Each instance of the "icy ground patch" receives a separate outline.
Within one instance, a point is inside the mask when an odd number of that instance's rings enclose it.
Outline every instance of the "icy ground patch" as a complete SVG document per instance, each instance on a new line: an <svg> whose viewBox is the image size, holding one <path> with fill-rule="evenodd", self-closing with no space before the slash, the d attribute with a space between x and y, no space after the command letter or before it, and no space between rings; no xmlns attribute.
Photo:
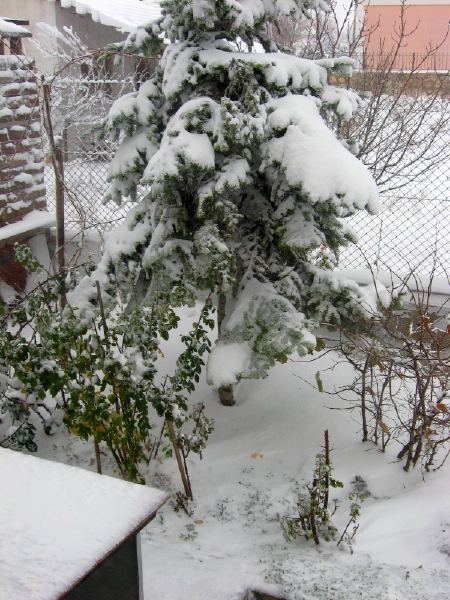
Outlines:
<svg viewBox="0 0 450 600"><path fill-rule="evenodd" d="M220 406L215 393L202 382L193 400L206 402L208 415L215 419L215 430L202 459L188 457L195 500L191 517L181 510L175 513L175 493L182 488L174 459L163 459L150 465L146 480L150 485L170 491L172 498L143 533L144 586L146 600L242 600L247 589L272 591L289 600L448 600L450 587L450 504L448 500L450 463L438 472L422 476L420 470L406 474L394 459L395 452L383 455L373 445L359 443L357 415L346 411L329 409L342 407L333 396L321 394L296 376L314 381L314 372L326 368L328 358L310 363L287 363L274 368L267 380L242 382L237 388L237 404L232 408ZM293 514L296 489L310 479L315 454L320 450L323 430L329 428L335 477L346 485L331 496L343 502L334 519L338 527L345 525L348 513L347 497L356 474L366 481L371 495L364 501L353 556L325 542L319 549L303 540L288 543L284 540L278 520L278 515ZM41 455L95 469L93 445L79 442L59 433L51 438L43 438L39 451ZM344 369L336 374L322 374L326 391L342 383L352 374ZM164 350L165 370L171 370L178 348L178 341L171 341ZM185 315L184 328L188 328L196 317L193 311ZM113 465L104 457L104 467L113 473Z"/></svg>

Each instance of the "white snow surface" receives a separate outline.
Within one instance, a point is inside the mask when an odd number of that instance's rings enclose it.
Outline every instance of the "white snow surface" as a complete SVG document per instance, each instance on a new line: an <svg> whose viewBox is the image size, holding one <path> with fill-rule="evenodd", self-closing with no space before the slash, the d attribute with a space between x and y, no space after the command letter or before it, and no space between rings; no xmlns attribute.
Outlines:
<svg viewBox="0 0 450 600"><path fill-rule="evenodd" d="M263 153L267 164L278 163L285 171L286 178L290 186L298 185L309 197L312 203L334 200L338 206L342 204L350 214L367 206L369 212L376 213L379 207L377 187L367 168L339 142L321 118L316 102L311 96L291 95L271 101L268 106L269 110L268 125L272 132L284 132L283 136L273 138L264 145Z"/></svg>
<svg viewBox="0 0 450 600"><path fill-rule="evenodd" d="M10 22L0 17L0 34L10 34L13 38L24 34L30 35L30 31L23 27Z"/></svg>
<svg viewBox="0 0 450 600"><path fill-rule="evenodd" d="M6 225L0 228L0 240L4 240L15 237L22 234L27 233L36 229L45 228L55 225L56 217L46 211L38 210L34 210L24 216L22 220L12 224Z"/></svg>
<svg viewBox="0 0 450 600"><path fill-rule="evenodd" d="M218 343L210 356L207 366L207 378L208 382L218 388L235 383L239 376L250 367L252 354L252 349L245 343Z"/></svg>
<svg viewBox="0 0 450 600"><path fill-rule="evenodd" d="M0 453L0 479L2 483L0 498L0 527L2 539L0 546L1 600L51 600L57 598L119 544L166 501L167 493L149 487L126 482L107 476L101 476L91 472L1 448Z"/></svg>
<svg viewBox="0 0 450 600"><path fill-rule="evenodd" d="M147 0L143 1L135 0L61 0L61 6L64 8L74 8L79 15L87 14L91 16L93 20L98 22L106 26L112 26L124 32L133 32L139 27L157 19L161 16L160 6L158 0ZM53 2L56 0L48 0Z"/></svg>
<svg viewBox="0 0 450 600"><path fill-rule="evenodd" d="M235 388L236 403L234 407L222 407L204 378L193 395L192 401L205 403L207 415L215 420L215 429L201 459L190 454L188 462L194 497L191 517L167 503L142 535L144 586L145 600L243 600L246 590L265 590L288 600L448 600L450 585L450 504L448 500L450 463L435 473L424 474L418 469L406 474L395 458L398 447L394 446L383 455L374 445L361 443L357 412L338 410L348 406L332 395L321 394L313 386L315 373L320 369L326 392L349 381L354 377L351 368L342 366L335 372L325 371L335 357L313 355L314 362L291 362L276 365L265 380L242 380ZM371 495L363 502L359 529L355 538L353 555L341 551L332 543L324 543L318 548L302 539L289 543L284 540L278 520L279 515L295 515L296 490L311 480L314 457L323 444L323 431L329 429L335 478L345 483L343 490L333 490L332 497L342 502L333 520L339 528L345 527L348 516L348 497L355 474L364 477ZM95 468L93 445L69 437L61 431L50 438L43 435L39 442L39 454ZM174 494L181 486L175 460L161 457L159 461L153 461L145 474L147 481ZM170 373L181 349L180 335L186 333L198 316L198 309L184 309L181 327L162 348L161 366L164 373ZM114 465L104 452L104 468L114 472Z"/></svg>

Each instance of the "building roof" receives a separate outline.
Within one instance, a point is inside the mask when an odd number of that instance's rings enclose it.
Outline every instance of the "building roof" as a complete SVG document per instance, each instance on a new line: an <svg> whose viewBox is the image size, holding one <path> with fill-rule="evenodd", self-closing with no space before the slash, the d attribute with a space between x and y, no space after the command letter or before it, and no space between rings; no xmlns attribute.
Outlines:
<svg viewBox="0 0 450 600"><path fill-rule="evenodd" d="M132 32L138 27L159 18L161 14L160 9L159 0L60 0L62 8L74 8L78 14L87 14L91 16L93 20L98 22L106 26L114 27L124 32Z"/></svg>
<svg viewBox="0 0 450 600"><path fill-rule="evenodd" d="M157 510L168 498L164 492L143 485L139 485L6 449L0 449L0 479L2 486L0 497L0 529L1 533L0 554L1 575L0 600L48 600L60 597L75 586L77 582L93 570L130 536L135 534L153 518Z"/></svg>

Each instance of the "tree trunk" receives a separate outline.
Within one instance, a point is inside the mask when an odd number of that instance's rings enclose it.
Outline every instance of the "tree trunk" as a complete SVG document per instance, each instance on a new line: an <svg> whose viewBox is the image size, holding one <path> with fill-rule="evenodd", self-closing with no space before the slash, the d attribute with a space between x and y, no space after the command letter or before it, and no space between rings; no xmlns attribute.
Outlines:
<svg viewBox="0 0 450 600"><path fill-rule="evenodd" d="M219 294L218 300L217 315L217 319L218 339L220 339L222 330L222 324L225 317L226 311L226 296L223 294ZM220 401L222 405L227 406L231 406L235 404L234 394L232 385L227 385L219 388L218 392Z"/></svg>
<svg viewBox="0 0 450 600"><path fill-rule="evenodd" d="M176 435L172 421L166 420L166 426L168 431L169 437L173 447L178 466L184 489L186 497L193 500L192 488L191 488L189 479L187 475L177 440Z"/></svg>
<svg viewBox="0 0 450 600"><path fill-rule="evenodd" d="M98 442L94 440L94 445L96 462L97 472L98 474L102 474L101 456L100 453L99 444Z"/></svg>
<svg viewBox="0 0 450 600"><path fill-rule="evenodd" d="M234 394L232 385L227 385L229 386L224 386L220 388L218 390L220 402L225 406L231 406L235 404Z"/></svg>
<svg viewBox="0 0 450 600"><path fill-rule="evenodd" d="M218 338L220 339L222 331L222 324L226 314L226 296L223 294L219 294L218 298L217 315L217 320Z"/></svg>

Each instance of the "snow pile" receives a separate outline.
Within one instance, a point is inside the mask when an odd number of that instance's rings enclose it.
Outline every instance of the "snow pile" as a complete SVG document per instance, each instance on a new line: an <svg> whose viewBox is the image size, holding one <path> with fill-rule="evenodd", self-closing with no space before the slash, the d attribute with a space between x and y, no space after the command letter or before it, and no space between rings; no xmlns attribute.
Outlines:
<svg viewBox="0 0 450 600"><path fill-rule="evenodd" d="M85 471L0 448L0 479L2 483L2 491L0 497L0 526L3 541L0 545L0 559L2 578L0 593L0 600L44 600L59 597L103 559L129 535L140 529L167 499L167 494L158 490Z"/></svg>
<svg viewBox="0 0 450 600"><path fill-rule="evenodd" d="M61 0L61 6L64 8L74 8L78 14L89 14L93 20L98 22L103 25L117 28L124 32L131 32L135 30L139 27L160 17L160 6L157 0L143 2L139 0Z"/></svg>
<svg viewBox="0 0 450 600"><path fill-rule="evenodd" d="M214 350L208 362L207 375L208 382L218 388L235 383L241 373L246 371L250 366L252 350L246 343L229 343L227 344L218 344Z"/></svg>

